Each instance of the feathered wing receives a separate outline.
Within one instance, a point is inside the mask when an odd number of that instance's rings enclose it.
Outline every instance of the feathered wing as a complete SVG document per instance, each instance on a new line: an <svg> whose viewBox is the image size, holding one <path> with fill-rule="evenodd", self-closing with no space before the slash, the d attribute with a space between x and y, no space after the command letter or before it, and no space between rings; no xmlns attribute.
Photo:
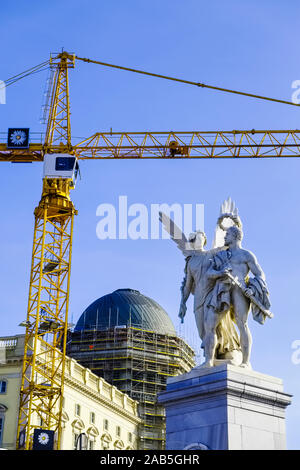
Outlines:
<svg viewBox="0 0 300 470"><path fill-rule="evenodd" d="M218 248L224 246L224 238L227 230L230 226L235 225L242 227L241 219L238 215L238 210L233 200L230 197L224 201L221 206L219 218L218 217L212 248Z"/></svg>
<svg viewBox="0 0 300 470"><path fill-rule="evenodd" d="M190 244L182 231L169 216L162 212L159 212L159 218L164 228L169 234L171 238L176 244L185 257L189 256L193 250L190 248Z"/></svg>

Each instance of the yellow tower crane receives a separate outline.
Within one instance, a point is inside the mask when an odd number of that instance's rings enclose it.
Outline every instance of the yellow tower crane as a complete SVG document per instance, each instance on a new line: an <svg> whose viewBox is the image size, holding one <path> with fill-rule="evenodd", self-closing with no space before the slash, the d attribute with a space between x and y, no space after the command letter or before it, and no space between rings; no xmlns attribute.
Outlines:
<svg viewBox="0 0 300 470"><path fill-rule="evenodd" d="M46 62L12 78L11 83L49 65L53 75L45 142L40 144L17 145L25 139L21 132L15 131L13 139L14 145L0 143L0 161L23 162L44 161L43 187L41 199L34 212L35 219L24 352L17 437L17 448L28 450L32 448L34 430L40 428L51 431L55 437L55 448L60 450L66 344L68 321L68 303L69 299L73 225L74 216L77 212L70 198L70 190L75 187L78 160L90 159L179 158L231 158L300 157L300 130L244 130L204 132L107 132L97 133L75 145L71 141L70 110L68 70L75 67L75 60L83 61L205 88L298 106L294 103L208 85L114 65L79 57L66 51L53 56Z"/></svg>

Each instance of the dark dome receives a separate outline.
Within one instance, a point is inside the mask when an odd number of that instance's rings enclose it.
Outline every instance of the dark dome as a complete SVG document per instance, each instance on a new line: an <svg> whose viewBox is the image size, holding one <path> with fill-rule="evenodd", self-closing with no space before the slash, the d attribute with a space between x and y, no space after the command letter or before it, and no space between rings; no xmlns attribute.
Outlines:
<svg viewBox="0 0 300 470"><path fill-rule="evenodd" d="M143 295L138 290L128 289L118 289L112 293L104 296L96 300L83 312L76 325L74 331L78 331L130 325L163 334L177 335L172 322L165 310L156 302L150 298Z"/></svg>

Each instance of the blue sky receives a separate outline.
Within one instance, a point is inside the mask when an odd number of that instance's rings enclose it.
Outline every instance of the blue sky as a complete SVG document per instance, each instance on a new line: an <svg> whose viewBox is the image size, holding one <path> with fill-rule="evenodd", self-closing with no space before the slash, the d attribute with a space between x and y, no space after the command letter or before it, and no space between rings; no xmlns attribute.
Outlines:
<svg viewBox="0 0 300 470"><path fill-rule="evenodd" d="M275 318L262 326L249 319L253 340L252 366L255 370L282 378L286 392L293 394L293 403L287 411L288 448L299 449L300 389L299 378L300 366L291 362L291 343L300 337L298 300L300 255L298 247L300 194L299 189L300 159L234 160L98 161L81 163L82 178L72 196L79 213L75 223L70 305L74 322L93 300L118 288L131 287L153 298L165 308L176 326L184 259L170 240L99 240L96 236L96 209L100 203L117 204L119 195L127 195L129 204L141 203L149 207L154 203L205 204L205 228L210 246L221 202L230 195L235 200L244 225L244 247L255 253L266 274ZM298 2L234 0L205 2L200 0L102 1L84 0L40 2L33 0L25 4L18 0L1 8L0 80L4 80L47 59L50 53L65 49L80 56L219 86L291 100L293 81L299 79L299 19L300 7ZM73 137L87 137L98 131L170 131L253 129L299 129L300 112L298 108L220 93L78 62L70 74L72 133ZM26 317L26 312L33 229L33 210L41 196L42 164L16 165L1 163L1 229L0 234L2 268L0 272L1 298L1 335L21 333L18 323ZM7 105L0 105L0 139L4 141L8 127L27 127L36 132L45 130L39 121L47 73L43 72L21 81L7 89ZM193 311L190 299L184 331L195 342Z"/></svg>

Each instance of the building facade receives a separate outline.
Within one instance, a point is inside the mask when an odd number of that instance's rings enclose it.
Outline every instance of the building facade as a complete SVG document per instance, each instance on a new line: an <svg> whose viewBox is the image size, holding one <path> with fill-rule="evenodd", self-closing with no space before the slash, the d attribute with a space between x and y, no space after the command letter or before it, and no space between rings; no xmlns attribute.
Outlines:
<svg viewBox="0 0 300 470"><path fill-rule="evenodd" d="M75 359L67 357L65 370L62 436L61 450L74 450L79 434L84 433L87 437L87 449L92 450L110 449L115 450L130 449L135 450L139 448L139 432L141 421L138 415L138 403L120 390L78 363ZM24 345L24 335L0 338L0 448L12 450L16 448L16 437ZM35 418L36 427L43 427L43 420L40 416Z"/></svg>

